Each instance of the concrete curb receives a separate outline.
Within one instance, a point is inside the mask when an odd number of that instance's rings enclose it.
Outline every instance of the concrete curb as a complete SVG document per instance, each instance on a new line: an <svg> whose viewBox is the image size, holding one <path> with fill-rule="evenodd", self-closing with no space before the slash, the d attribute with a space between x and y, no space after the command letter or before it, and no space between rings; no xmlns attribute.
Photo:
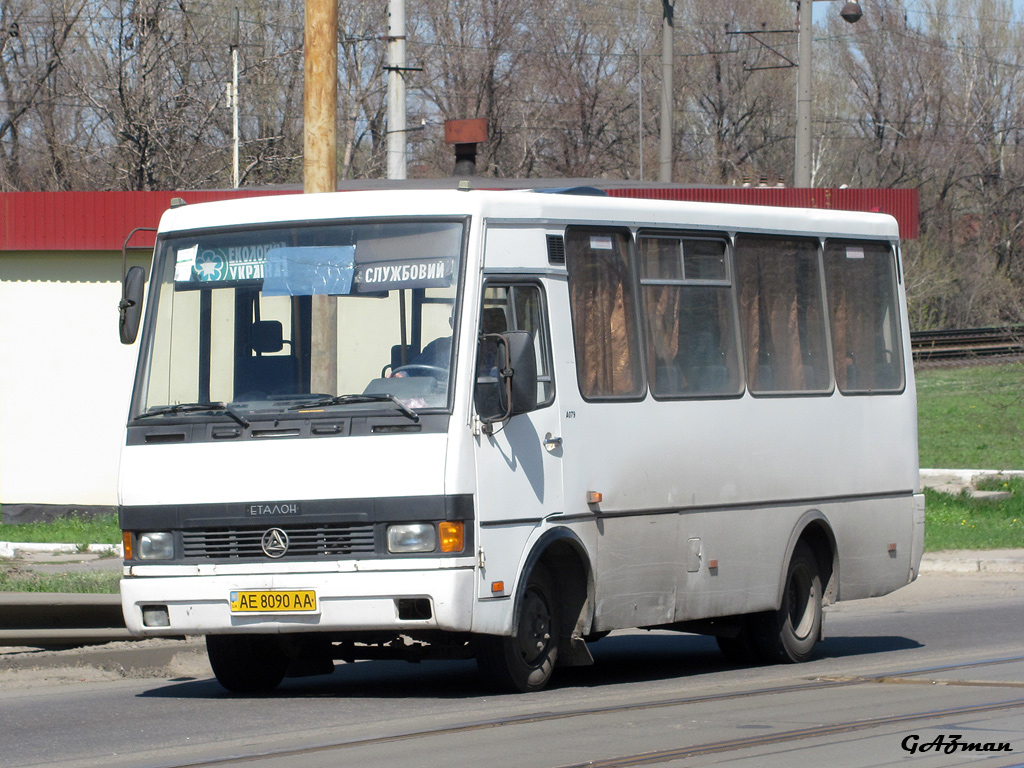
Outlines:
<svg viewBox="0 0 1024 768"><path fill-rule="evenodd" d="M115 594L45 593L0 593L0 646L60 647L74 645L86 645L134 639L126 629L122 612L120 596Z"/></svg>
<svg viewBox="0 0 1024 768"><path fill-rule="evenodd" d="M119 544L91 544L83 548L76 544L64 543L48 543L14 542L0 541L0 558L14 558L37 554L113 554L123 557L123 546Z"/></svg>
<svg viewBox="0 0 1024 768"><path fill-rule="evenodd" d="M0 654L0 671L37 670L53 670L89 667L104 670L110 670L122 675L151 676L176 664L186 663L205 676L212 676L212 671L208 669L203 638L135 638L131 643L117 642L91 647L80 647L69 650L42 650L36 649L7 654Z"/></svg>
<svg viewBox="0 0 1024 768"><path fill-rule="evenodd" d="M922 485L929 487L942 484L952 484L964 486L974 485L980 480L992 478L1017 478L1024 477L1024 470L963 469L945 469L923 468L919 470Z"/></svg>
<svg viewBox="0 0 1024 768"><path fill-rule="evenodd" d="M1024 574L1024 550L993 550L991 551L962 551L938 553L926 553L922 558L920 569L921 573L936 572L972 574Z"/></svg>
<svg viewBox="0 0 1024 768"><path fill-rule="evenodd" d="M919 469L921 488L930 488L936 491L953 495L958 495L963 492L977 499L997 500L1009 498L1011 493L998 491L978 491L976 485L985 480L997 480L1024 477L1024 470L954 469L926 469Z"/></svg>

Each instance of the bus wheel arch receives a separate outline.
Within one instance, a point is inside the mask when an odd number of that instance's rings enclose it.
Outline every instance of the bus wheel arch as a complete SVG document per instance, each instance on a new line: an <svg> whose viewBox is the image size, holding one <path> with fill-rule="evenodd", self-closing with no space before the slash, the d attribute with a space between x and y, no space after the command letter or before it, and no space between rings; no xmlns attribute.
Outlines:
<svg viewBox="0 0 1024 768"><path fill-rule="evenodd" d="M561 622L559 602L556 598L552 578L543 564L538 563L522 582L514 604L514 623L512 635L478 635L474 641L474 651L481 674L497 689L508 692L532 692L542 690L549 682L558 659L558 642L556 628Z"/></svg>
<svg viewBox="0 0 1024 768"><path fill-rule="evenodd" d="M815 645L823 636L823 606L835 599L837 591L837 551L834 534L820 511L812 510L803 519L797 529L799 534L789 548L789 554L779 588L778 609L750 616L750 629L757 654L763 662L799 663L810 659Z"/></svg>
<svg viewBox="0 0 1024 768"><path fill-rule="evenodd" d="M527 558L513 600L513 623L511 636L479 635L474 642L479 667L487 679L502 690L525 692L540 690L547 685L555 667L594 663L583 638L592 624L594 587L592 571L582 543L569 529L551 529L540 538Z"/></svg>
<svg viewBox="0 0 1024 768"><path fill-rule="evenodd" d="M590 632L592 625L595 588L592 569L582 542L569 529L555 529L540 540L534 550L537 555L537 562L549 571L552 577L557 600L560 604L561 624L558 630L560 666L578 666L591 665L593 661L583 638Z"/></svg>
<svg viewBox="0 0 1024 768"><path fill-rule="evenodd" d="M839 551L834 531L823 514L817 510L812 510L802 519L799 527L800 533L790 547L790 560L799 542L805 542L812 550L816 559L822 583L822 601L824 606L839 601Z"/></svg>

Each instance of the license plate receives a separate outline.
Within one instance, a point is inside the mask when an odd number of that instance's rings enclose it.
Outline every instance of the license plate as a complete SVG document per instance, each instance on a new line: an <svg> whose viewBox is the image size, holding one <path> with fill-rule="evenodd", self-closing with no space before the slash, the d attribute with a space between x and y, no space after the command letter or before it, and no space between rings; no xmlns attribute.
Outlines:
<svg viewBox="0 0 1024 768"><path fill-rule="evenodd" d="M274 613L317 612L317 602L315 590L250 590L248 591L234 591L230 593L230 608L233 613Z"/></svg>

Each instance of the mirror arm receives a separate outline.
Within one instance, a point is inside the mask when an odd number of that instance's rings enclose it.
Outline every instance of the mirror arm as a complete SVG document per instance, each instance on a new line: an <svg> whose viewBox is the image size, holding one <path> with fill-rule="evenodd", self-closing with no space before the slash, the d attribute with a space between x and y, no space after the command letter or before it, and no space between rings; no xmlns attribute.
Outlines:
<svg viewBox="0 0 1024 768"><path fill-rule="evenodd" d="M128 303L126 293L127 259L127 253L128 245L135 234L142 231L153 232L158 232L157 228L151 227L137 227L132 229L125 239L122 246L122 297L120 307L121 310L133 305L133 301Z"/></svg>
<svg viewBox="0 0 1024 768"><path fill-rule="evenodd" d="M133 296L129 298L128 285L127 251L128 244L134 235L141 231L156 232L156 228L148 227L137 227L131 231L124 241L122 247L122 285L121 298L119 302L119 332L122 344L129 344L134 343L138 329L138 314L141 310L141 306L135 310L137 304L141 305L142 293L142 288L138 281L133 281L133 285L139 285L139 289L133 292ZM133 308L131 323L131 327L126 329L129 322L129 314ZM142 273L142 267L132 267L133 270L138 269Z"/></svg>

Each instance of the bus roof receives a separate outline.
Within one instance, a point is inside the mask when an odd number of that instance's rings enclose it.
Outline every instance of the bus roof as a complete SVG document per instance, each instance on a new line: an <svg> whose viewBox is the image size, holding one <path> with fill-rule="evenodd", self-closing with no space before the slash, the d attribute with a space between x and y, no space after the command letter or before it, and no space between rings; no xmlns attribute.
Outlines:
<svg viewBox="0 0 1024 768"><path fill-rule="evenodd" d="M740 204L670 201L574 194L550 194L531 190L497 191L473 190L392 190L256 197L180 206L166 211L160 221L161 233L214 228L389 217L471 216L492 222L543 223L552 226L595 223L635 227L666 227L723 232L753 232L896 239L900 236L896 219L889 214Z"/></svg>

